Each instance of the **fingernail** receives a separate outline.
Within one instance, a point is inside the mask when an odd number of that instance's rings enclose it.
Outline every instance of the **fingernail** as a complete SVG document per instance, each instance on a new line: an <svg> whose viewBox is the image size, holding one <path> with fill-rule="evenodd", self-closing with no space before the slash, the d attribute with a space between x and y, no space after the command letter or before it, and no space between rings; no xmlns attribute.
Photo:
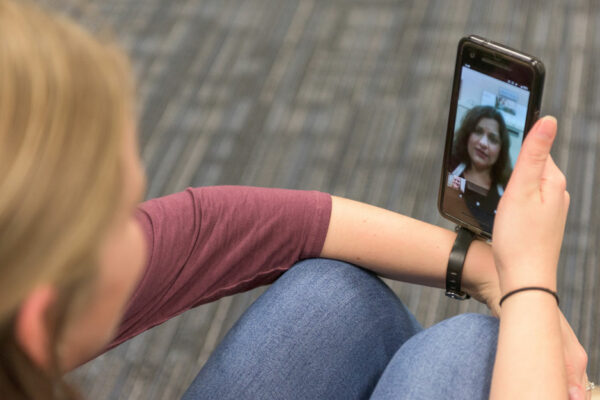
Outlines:
<svg viewBox="0 0 600 400"><path fill-rule="evenodd" d="M556 132L556 128L557 122L555 118L551 116L546 116L544 117L538 121L539 127L538 129L540 134L541 134L549 138L553 138Z"/></svg>
<svg viewBox="0 0 600 400"><path fill-rule="evenodd" d="M531 131L536 130L541 125L542 121L545 118L543 117L541 118L539 118L535 123L531 129Z"/></svg>
<svg viewBox="0 0 600 400"><path fill-rule="evenodd" d="M576 386L571 386L569 389L569 400L583 400L583 396L581 388L580 388Z"/></svg>

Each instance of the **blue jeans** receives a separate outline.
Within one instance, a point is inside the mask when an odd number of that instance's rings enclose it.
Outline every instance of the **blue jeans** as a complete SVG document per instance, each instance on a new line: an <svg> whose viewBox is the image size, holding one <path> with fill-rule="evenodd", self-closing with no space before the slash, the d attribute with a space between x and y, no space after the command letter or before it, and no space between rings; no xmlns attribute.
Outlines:
<svg viewBox="0 0 600 400"><path fill-rule="evenodd" d="M488 399L497 339L498 322L495 318L474 314L465 314L444 321L424 330L392 291L377 277L371 273L343 262L324 259L314 259L300 262L278 279L244 314L219 345L183 396L183 400L212 399L345 399Z"/></svg>

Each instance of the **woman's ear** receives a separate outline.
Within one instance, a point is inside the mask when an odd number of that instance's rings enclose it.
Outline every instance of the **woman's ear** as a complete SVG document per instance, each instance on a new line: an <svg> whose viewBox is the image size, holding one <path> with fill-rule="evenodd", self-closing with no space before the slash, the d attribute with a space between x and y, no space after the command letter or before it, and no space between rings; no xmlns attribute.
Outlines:
<svg viewBox="0 0 600 400"><path fill-rule="evenodd" d="M56 291L50 284L37 287L26 297L17 313L15 331L16 339L28 356L39 366L44 368L49 367L50 358L49 349L50 334L48 328L46 315L56 298Z"/></svg>

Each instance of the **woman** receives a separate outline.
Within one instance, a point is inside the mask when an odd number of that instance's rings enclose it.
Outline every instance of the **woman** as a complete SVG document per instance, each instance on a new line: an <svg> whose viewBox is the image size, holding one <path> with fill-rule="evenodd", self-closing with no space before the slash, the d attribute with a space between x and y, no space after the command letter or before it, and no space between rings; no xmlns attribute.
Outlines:
<svg viewBox="0 0 600 400"><path fill-rule="evenodd" d="M456 132L450 165L450 183L454 182L453 186L463 192L464 200L469 210L477 220L482 221L487 230L492 228L497 204L503 193L511 173L511 169L509 157L509 139L506 125L502 116L496 109L490 106L476 106L467 112Z"/></svg>
<svg viewBox="0 0 600 400"><path fill-rule="evenodd" d="M493 190L497 196L501 196L510 176L511 170L509 156L510 143L507 129L503 118L499 111L490 106L477 106L469 110L463 119L459 128L456 132L452 155L454 160L453 174L464 177L468 181L487 191Z"/></svg>
<svg viewBox="0 0 600 400"><path fill-rule="evenodd" d="M30 3L0 0L0 261L0 397L10 399L76 399L76 395L62 380L62 374L100 353L188 309L227 295L277 280L238 322L187 391L186 398L336 398L385 397L394 395L403 362L415 358L439 366L403 382L415 391L413 398L430 398L432 388L417 384L435 374L457 384L450 392L462 399L466 391L486 397L492 383L492 395L502 396L512 390L523 394L522 381L511 375L511 356L525 355L527 368L542 366L553 396L565 396L569 384L579 396L585 383L585 354L554 304L537 293L511 296L503 310L493 383L491 379L498 329L497 319L481 316L461 316L424 331L389 289L375 276L340 260L355 263L384 276L443 288L447 259L456 234L388 211L322 193L239 187L193 188L136 206L144 190L144 176L138 154L131 79L126 59L113 45L100 42L66 19L46 13ZM547 157L555 125L543 125L531 134L520 175L507 196L500 222L522 210L528 213L524 222L539 222L539 242L498 229L497 272L490 247L482 242L472 243L463 272L463 289L497 311L500 294L522 284L543 284L555 290L556 262L567 204L549 201L542 209L532 206L540 168L548 164L544 184L561 178ZM538 330L545 328L534 349L510 342L525 329ZM458 359L469 359L474 376L443 366ZM548 187L550 199L564 195L564 188L559 184ZM537 312L541 318L522 320L524 310ZM435 348L449 339L452 343L443 354ZM522 263L531 264L526 275L517 266ZM547 213L560 215L548 222Z"/></svg>

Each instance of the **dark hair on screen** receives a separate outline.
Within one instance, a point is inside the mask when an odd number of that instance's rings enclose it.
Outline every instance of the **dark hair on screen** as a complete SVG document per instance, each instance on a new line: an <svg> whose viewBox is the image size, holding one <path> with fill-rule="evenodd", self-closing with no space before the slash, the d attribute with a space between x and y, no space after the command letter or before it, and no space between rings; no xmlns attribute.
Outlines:
<svg viewBox="0 0 600 400"><path fill-rule="evenodd" d="M475 131L476 126L482 118L489 118L498 121L501 144L500 153L496 162L492 168L491 177L494 184L500 183L505 188L512 170L509 159L509 136L506 124L500 112L495 108L491 106L476 106L469 110L464 117L459 127L455 133L452 155L453 160L457 163L465 163L468 169L470 165L470 160L467 147L470 134Z"/></svg>

